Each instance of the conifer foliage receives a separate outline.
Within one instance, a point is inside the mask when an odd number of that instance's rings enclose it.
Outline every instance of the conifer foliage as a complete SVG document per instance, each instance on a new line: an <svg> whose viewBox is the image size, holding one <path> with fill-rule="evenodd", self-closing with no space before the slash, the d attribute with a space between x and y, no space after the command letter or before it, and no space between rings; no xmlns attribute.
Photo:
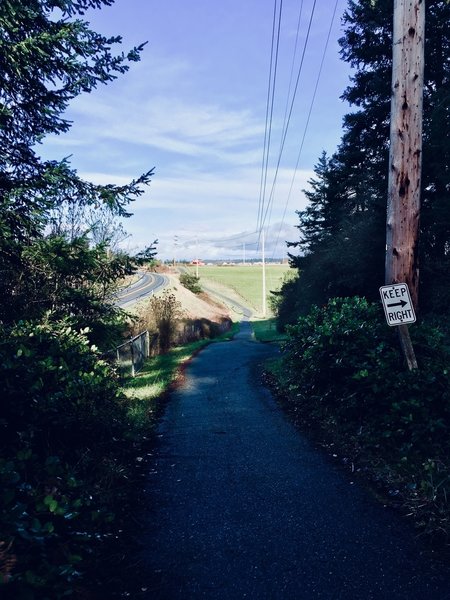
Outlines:
<svg viewBox="0 0 450 600"><path fill-rule="evenodd" d="M142 193L141 185L149 182L151 171L124 186L98 185L82 180L67 161L46 161L39 158L38 145L47 134L64 134L72 126L63 114L70 101L81 93L89 93L99 85L110 82L129 68L129 62L139 60L142 45L126 53L113 54L113 48L121 43L121 37L107 38L89 29L88 23L80 18L86 10L112 4L112 0L5 0L0 3L0 273L0 298L14 296L16 303L22 303L25 310L27 302L19 293L18 281L24 277L23 247L43 235L51 210L69 201L81 205L108 206L111 211L123 216L127 215L127 204ZM1 306L0 319L11 320L7 307Z"/></svg>
<svg viewBox="0 0 450 600"><path fill-rule="evenodd" d="M121 461L127 427L127 411L114 369L103 357L123 325L124 318L114 305L112 291L116 281L133 268L128 257L111 253L107 238L97 244L78 228L79 234L69 235L62 227L55 231L55 215L72 207L71 215L98 210L101 219L106 214L126 216L129 204L143 192L142 185L150 183L151 170L123 186L93 184L80 178L68 161L41 160L38 145L48 134L64 134L72 124L63 115L70 101L81 93L87 93L125 73L130 63L139 60L143 44L126 53L116 51L121 37L105 37L91 30L83 16L86 10L110 6L114 0L0 0L0 344L2 400L0 404L0 594L15 598L54 598L83 596L82 576L89 561L95 559L94 547L102 540L113 517L110 498L118 495L117 484L123 485L125 474Z"/></svg>
<svg viewBox="0 0 450 600"><path fill-rule="evenodd" d="M378 287L384 283L384 256L388 166L393 0L350 0L343 19L345 31L340 41L342 58L354 68L351 83L341 96L352 105L352 110L344 119L344 131L341 143L331 158L323 155L316 166L315 175L306 194L309 201L308 207L299 213L300 239L290 244L300 250L299 257L291 256L291 264L301 272L297 285L287 287L284 301L294 308L286 321L294 322L298 314L305 314L313 304L322 304L332 297L357 295L377 299ZM450 3L445 0L428 0L426 16L422 198L420 251L421 284L429 291L420 303L423 313L447 311L450 300L446 278L450 265L450 139L448 134L450 123Z"/></svg>

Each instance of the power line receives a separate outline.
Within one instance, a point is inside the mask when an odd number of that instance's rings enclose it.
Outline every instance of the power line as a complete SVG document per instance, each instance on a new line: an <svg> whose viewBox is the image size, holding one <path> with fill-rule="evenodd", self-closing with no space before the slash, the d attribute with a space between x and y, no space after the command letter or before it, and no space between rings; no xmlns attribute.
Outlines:
<svg viewBox="0 0 450 600"><path fill-rule="evenodd" d="M300 4L299 10L299 14L297 22L296 35L291 65L290 76L287 95L286 100L285 111L283 121L282 133L282 137L285 130L287 119L289 103L294 72L295 60L297 54L297 50L300 28L301 20L303 5L303 0L302 0Z"/></svg>
<svg viewBox="0 0 450 600"><path fill-rule="evenodd" d="M272 25L272 34L271 49L269 73L268 85L266 103L265 126L263 150L261 169L261 175L259 195L258 210L257 222L256 227L258 227L262 204L262 195L264 172L265 158L267 142L268 125L269 117L270 96L271 88L274 46L275 35L276 19L276 10L277 2L275 0Z"/></svg>
<svg viewBox="0 0 450 600"><path fill-rule="evenodd" d="M262 167L260 193L257 223L258 230L264 211L265 196L267 183L268 164L269 160L271 136L275 93L277 73L281 24L283 0L280 0L278 19L277 35L275 52L275 56L273 72L273 84L272 80L273 48L274 42L274 35L276 24L276 10L277 0L275 0L274 11L270 68L267 103L266 114L266 131L264 143Z"/></svg>
<svg viewBox="0 0 450 600"><path fill-rule="evenodd" d="M274 178L272 185L271 191L267 205L261 221L261 228L263 227L267 219L268 213L272 206L275 187L285 143L290 122L299 82L304 62L305 54L309 39L317 0L314 0L311 12L306 36L301 59L294 90L287 121L285 130L283 133L281 145Z"/></svg>
<svg viewBox="0 0 450 600"><path fill-rule="evenodd" d="M272 257L273 258L275 254L279 241L280 234L285 221L285 218L294 183L307 133L314 104L323 67L325 58L329 43L339 0L335 0L335 4L330 23L324 48L322 55L313 93L301 142L293 175L291 181L290 187L284 208L283 214L278 233Z"/></svg>

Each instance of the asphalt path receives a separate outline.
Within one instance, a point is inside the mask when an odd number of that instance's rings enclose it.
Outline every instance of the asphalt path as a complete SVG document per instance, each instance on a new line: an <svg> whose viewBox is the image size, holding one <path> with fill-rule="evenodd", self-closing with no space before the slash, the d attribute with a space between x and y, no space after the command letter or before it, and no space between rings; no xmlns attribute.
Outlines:
<svg viewBox="0 0 450 600"><path fill-rule="evenodd" d="M332 464L330 459L311 445L291 424L259 380L261 362L276 351L273 347L252 340L250 324L244 323L234 341L212 344L193 359L187 370L184 384L172 394L159 428L157 445L150 463L145 493L147 509L140 517L140 555L129 559L138 564L140 592L131 597L160 600L292 600L326 599L333 600L444 600L450 597L450 573L426 553L404 520L374 500L370 494Z"/></svg>
<svg viewBox="0 0 450 600"><path fill-rule="evenodd" d="M131 285L121 289L117 294L116 304L120 307L125 308L130 306L145 297L154 293L168 284L168 278L163 275L152 273L143 272L139 272L140 277L136 282Z"/></svg>
<svg viewBox="0 0 450 600"><path fill-rule="evenodd" d="M202 281L201 286L204 291L224 302L226 305L230 306L232 310L241 316L242 320L247 321L252 317L252 311L246 306L235 299L223 292L219 292L216 288L210 287Z"/></svg>

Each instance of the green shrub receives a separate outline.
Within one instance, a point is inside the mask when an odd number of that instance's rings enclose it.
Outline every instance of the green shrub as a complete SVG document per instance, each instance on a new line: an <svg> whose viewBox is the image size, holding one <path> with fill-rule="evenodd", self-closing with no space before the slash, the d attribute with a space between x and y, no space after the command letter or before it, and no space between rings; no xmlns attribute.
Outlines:
<svg viewBox="0 0 450 600"><path fill-rule="evenodd" d="M450 354L443 337L437 329L424 326L416 326L410 330L420 366L418 371L408 371L403 363L395 331L387 327L380 307L360 298L346 299L333 299L323 308L314 307L308 316L299 318L297 325L287 326L288 340L284 345L285 364L289 375L289 385L318 413L330 413L359 427L371 419L383 427L383 436L414 440L423 435L428 427L435 437L441 419L450 417L450 399L449 374ZM414 429L408 426L409 422L414 423Z"/></svg>
<svg viewBox="0 0 450 600"><path fill-rule="evenodd" d="M190 291L195 294L199 294L203 291L200 285L200 278L192 274L188 273L182 273L179 278L181 284Z"/></svg>
<svg viewBox="0 0 450 600"><path fill-rule="evenodd" d="M290 403L300 420L319 423L323 430L336 436L348 447L358 448L365 460L387 465L386 469L404 481L404 486L410 490L412 499L419 496L428 506L427 522L436 521L435 529L443 527L443 519L447 530L447 496L450 492L450 466L446 464L450 449L450 351L445 337L437 328L425 325L416 325L409 328L419 363L419 370L408 371L403 360L395 330L386 326L381 307L358 297L333 299L323 308L314 307L307 316L299 318L296 325L287 326L288 339L283 348L282 378L289 393Z"/></svg>
<svg viewBox="0 0 450 600"><path fill-rule="evenodd" d="M15 598L60 597L72 590L84 566L83 558L96 542L91 529L95 526L100 536L103 527L112 517L108 510L107 499L112 473L119 470L116 458L111 450L112 440L122 438L126 424L125 407L119 394L115 374L90 344L85 332L74 331L65 321L57 323L47 320L39 323L21 322L10 330L1 330L0 345L2 402L0 408L0 586L4 583Z"/></svg>

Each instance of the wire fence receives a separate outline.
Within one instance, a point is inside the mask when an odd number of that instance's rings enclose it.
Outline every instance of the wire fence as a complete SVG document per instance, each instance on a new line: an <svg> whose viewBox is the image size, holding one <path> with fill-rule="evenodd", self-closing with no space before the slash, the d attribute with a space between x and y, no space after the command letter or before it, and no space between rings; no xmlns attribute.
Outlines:
<svg viewBox="0 0 450 600"><path fill-rule="evenodd" d="M133 377L142 369L145 363L146 359L162 352L162 345L163 337L158 333L151 333L147 330L142 332L126 341L119 346L104 355L110 361L115 363L120 377L125 378L131 375ZM175 332L170 341L170 345L180 345L201 339L217 337L229 329L231 324L230 319L224 318L218 323L209 321L208 319L197 319L179 324L178 330Z"/></svg>
<svg viewBox="0 0 450 600"><path fill-rule="evenodd" d="M158 343L158 334L151 334L146 330L122 344L116 348L116 359L120 376L130 375L133 377L141 370L147 358L155 353Z"/></svg>

